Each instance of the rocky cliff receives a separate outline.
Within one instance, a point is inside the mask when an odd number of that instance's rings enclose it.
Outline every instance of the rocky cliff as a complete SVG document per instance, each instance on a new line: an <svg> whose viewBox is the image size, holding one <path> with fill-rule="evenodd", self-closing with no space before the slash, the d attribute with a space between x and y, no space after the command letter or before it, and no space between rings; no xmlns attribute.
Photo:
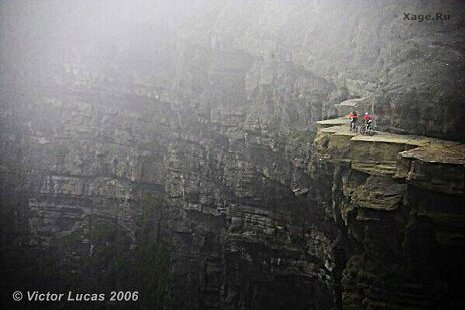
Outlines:
<svg viewBox="0 0 465 310"><path fill-rule="evenodd" d="M318 179L323 178L329 180L316 190L321 196L321 203L339 226L344 239L342 243L347 259L341 278L343 309L396 309L459 308L463 306L463 286L459 283L464 271L449 270L459 265L464 253L462 231L463 223L462 208L464 204L463 181L464 145L425 137L392 134L379 132L373 137L361 136L347 131L346 125L340 126L336 120L317 122L320 127L314 145L314 156L307 170Z"/></svg>
<svg viewBox="0 0 465 310"><path fill-rule="evenodd" d="M410 309L463 307L464 245L464 147L457 141L464 141L463 5L455 2L412 2L407 5L396 1L195 1L189 4L181 1L173 4L119 3L123 10L104 4L2 2L1 61L1 179L2 289L2 303L10 302L10 291L27 289L92 291L139 290L142 298L133 308L190 309ZM350 133L344 120L336 118L353 108L374 112L380 132L371 138ZM403 12L444 12L453 18L425 23L403 19ZM101 303L88 306L109 308L129 306Z"/></svg>

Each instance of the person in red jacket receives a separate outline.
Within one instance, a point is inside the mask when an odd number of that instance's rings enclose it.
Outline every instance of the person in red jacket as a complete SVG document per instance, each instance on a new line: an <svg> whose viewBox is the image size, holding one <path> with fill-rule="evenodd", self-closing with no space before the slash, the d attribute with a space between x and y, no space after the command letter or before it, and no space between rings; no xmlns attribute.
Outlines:
<svg viewBox="0 0 465 310"><path fill-rule="evenodd" d="M371 126L373 120L372 116L367 113L369 112L365 112L365 114L363 118L364 119L364 123L368 125L366 126Z"/></svg>
<svg viewBox="0 0 465 310"><path fill-rule="evenodd" d="M356 111L352 111L348 116L351 121L350 124L350 130L354 129L355 130L357 125L358 117L358 115Z"/></svg>

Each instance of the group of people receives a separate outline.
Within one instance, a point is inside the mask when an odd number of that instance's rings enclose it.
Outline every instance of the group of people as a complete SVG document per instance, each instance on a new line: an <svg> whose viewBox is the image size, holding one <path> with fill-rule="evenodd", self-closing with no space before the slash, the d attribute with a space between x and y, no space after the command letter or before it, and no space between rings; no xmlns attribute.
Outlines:
<svg viewBox="0 0 465 310"><path fill-rule="evenodd" d="M350 124L350 130L356 130L357 126L358 119L358 115L356 111L352 111L348 116L351 121ZM368 127L371 126L373 119L373 117L367 112L364 113L363 120L364 124Z"/></svg>

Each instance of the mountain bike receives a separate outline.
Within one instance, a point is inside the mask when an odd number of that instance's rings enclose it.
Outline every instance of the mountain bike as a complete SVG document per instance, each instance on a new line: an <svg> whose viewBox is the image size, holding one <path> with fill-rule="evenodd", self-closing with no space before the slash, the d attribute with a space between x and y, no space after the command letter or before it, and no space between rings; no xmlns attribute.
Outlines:
<svg viewBox="0 0 465 310"><path fill-rule="evenodd" d="M360 133L363 135L366 135L373 136L375 132L373 124L373 122L371 121L368 122L363 124L360 129Z"/></svg>

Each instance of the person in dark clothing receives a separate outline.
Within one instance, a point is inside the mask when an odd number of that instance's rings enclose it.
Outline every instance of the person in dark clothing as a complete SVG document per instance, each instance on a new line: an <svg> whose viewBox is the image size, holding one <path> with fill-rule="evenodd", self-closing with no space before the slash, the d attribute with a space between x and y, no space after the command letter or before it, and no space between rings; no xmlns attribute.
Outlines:
<svg viewBox="0 0 465 310"><path fill-rule="evenodd" d="M357 125L358 117L357 113L356 111L352 111L348 116L350 119L351 120L350 125L350 130L355 130Z"/></svg>

